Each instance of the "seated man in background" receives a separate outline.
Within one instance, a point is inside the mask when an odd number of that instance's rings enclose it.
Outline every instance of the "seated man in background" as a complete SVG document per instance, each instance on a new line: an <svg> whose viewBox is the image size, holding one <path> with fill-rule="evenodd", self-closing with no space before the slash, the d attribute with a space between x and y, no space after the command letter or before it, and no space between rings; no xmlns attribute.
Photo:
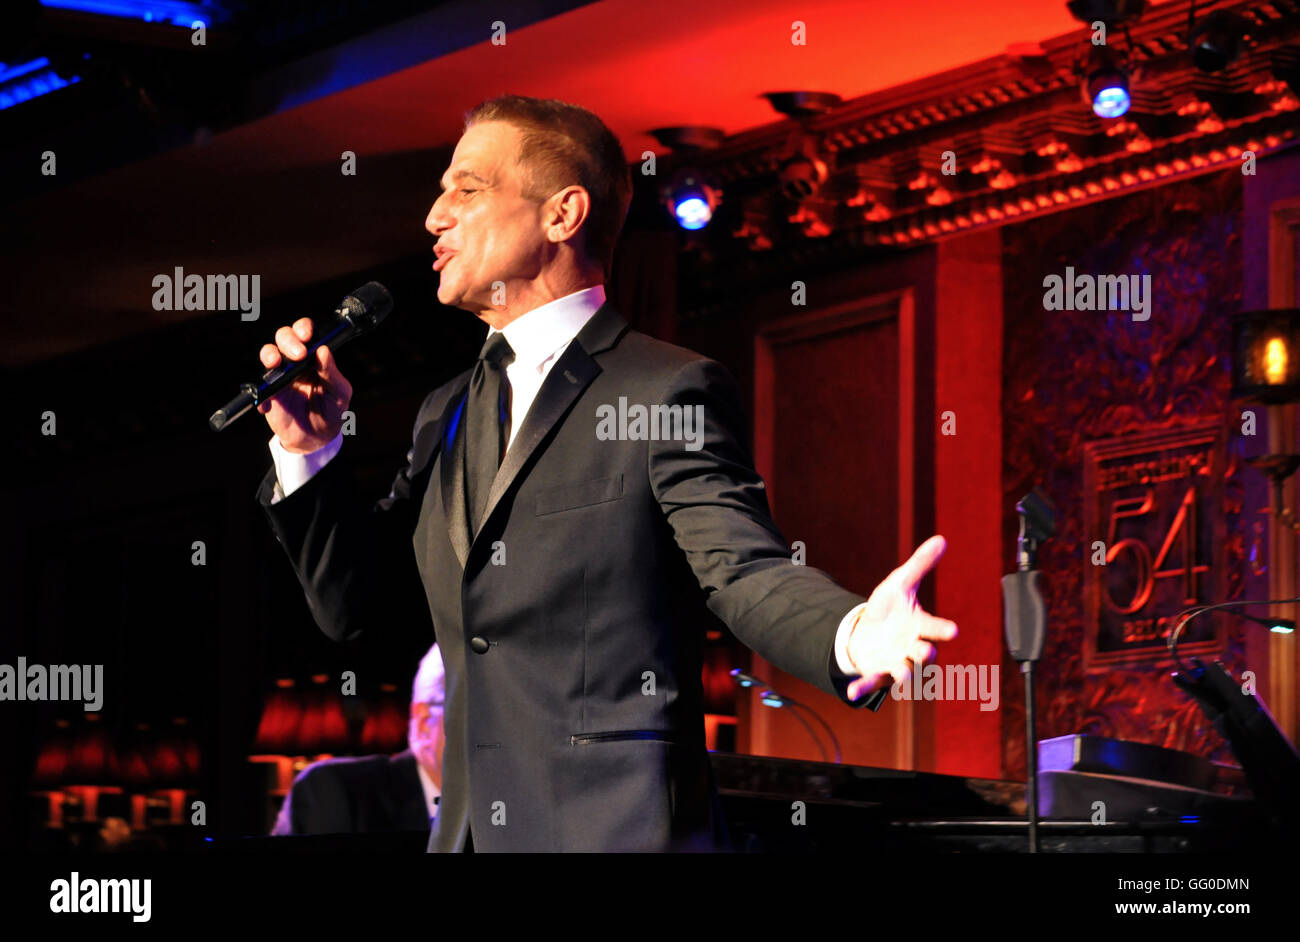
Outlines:
<svg viewBox="0 0 1300 942"><path fill-rule="evenodd" d="M435 643L422 660L413 684L408 735L409 749L392 756L340 757L313 762L298 774L280 811L272 835L288 835L428 831L437 812L441 789L445 672L439 649Z"/></svg>

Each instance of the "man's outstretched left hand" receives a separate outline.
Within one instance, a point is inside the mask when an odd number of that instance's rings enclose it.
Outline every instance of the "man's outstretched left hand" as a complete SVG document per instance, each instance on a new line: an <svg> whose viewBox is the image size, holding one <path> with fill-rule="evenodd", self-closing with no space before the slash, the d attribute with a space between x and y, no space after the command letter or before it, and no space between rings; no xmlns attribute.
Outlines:
<svg viewBox="0 0 1300 942"><path fill-rule="evenodd" d="M918 584L934 566L947 548L945 538L937 535L925 541L914 554L876 587L859 613L848 639L847 655L861 677L848 685L848 695L853 701L880 688L904 682L925 663L934 659L936 650L932 642L952 641L958 634L956 623L929 614L918 605L916 597Z"/></svg>

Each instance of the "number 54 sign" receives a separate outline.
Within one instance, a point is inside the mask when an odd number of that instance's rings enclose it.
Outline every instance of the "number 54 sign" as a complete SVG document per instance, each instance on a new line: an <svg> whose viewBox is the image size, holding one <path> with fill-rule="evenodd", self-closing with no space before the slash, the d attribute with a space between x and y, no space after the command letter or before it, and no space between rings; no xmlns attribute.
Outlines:
<svg viewBox="0 0 1300 942"><path fill-rule="evenodd" d="M1084 469L1085 543L1083 550L1085 606L1085 667L1162 659L1177 613L1191 605L1223 600L1226 584L1224 558L1223 439L1218 426L1131 435L1087 444ZM1222 648L1222 635L1212 614L1193 621L1179 641L1180 654L1208 653Z"/></svg>

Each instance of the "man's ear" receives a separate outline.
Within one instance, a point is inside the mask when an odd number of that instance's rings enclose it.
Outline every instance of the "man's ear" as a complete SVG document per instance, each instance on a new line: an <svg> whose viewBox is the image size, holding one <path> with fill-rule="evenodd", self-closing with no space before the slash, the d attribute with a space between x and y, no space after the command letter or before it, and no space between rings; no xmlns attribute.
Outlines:
<svg viewBox="0 0 1300 942"><path fill-rule="evenodd" d="M591 207L591 199L587 190L580 185L575 184L565 187L553 195L549 201L546 230L548 239L554 242L570 241L581 229L590 215Z"/></svg>

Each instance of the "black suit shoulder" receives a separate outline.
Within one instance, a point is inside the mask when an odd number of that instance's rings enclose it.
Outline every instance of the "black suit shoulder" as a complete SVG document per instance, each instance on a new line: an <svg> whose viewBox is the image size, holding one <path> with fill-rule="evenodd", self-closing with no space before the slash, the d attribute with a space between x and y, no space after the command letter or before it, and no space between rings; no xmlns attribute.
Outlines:
<svg viewBox="0 0 1300 942"><path fill-rule="evenodd" d="M418 829L427 825L427 812L413 754L409 750L398 754L331 758L312 763L297 775L273 833L280 834L344 833Z"/></svg>
<svg viewBox="0 0 1300 942"><path fill-rule="evenodd" d="M695 351L654 338L635 330L627 330L614 347L604 352L599 359L602 370L608 372L619 392L644 402L666 403L685 402L707 404L735 435L747 439L748 421L741 405L742 398L739 386L731 372L721 363Z"/></svg>
<svg viewBox="0 0 1300 942"><path fill-rule="evenodd" d="M620 368L649 376L670 377L676 374L689 364L696 364L703 367L723 369L717 362L695 351L660 340L635 330L627 330L615 346L605 353L601 360L602 364L613 363Z"/></svg>

